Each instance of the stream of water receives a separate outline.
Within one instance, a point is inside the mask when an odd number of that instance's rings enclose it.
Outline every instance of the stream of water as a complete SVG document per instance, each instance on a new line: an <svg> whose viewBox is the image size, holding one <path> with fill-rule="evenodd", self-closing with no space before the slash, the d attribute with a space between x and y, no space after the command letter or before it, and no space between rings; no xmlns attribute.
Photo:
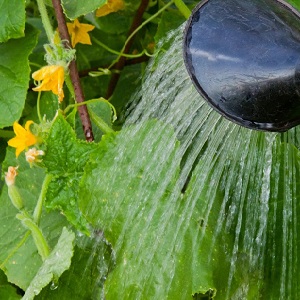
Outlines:
<svg viewBox="0 0 300 300"><path fill-rule="evenodd" d="M139 166L144 168L138 186L135 181L134 195L139 195L140 201L131 206L125 213L122 203L130 193L127 189L118 191L119 201L112 207L107 206L107 214L114 213L111 223L112 227L121 210L127 216L126 221L114 246L115 253L128 268L120 278L126 294L126 287L136 285L135 292L124 299L161 299L158 291L161 284L168 299L191 299L191 290L182 285L180 294L172 295L172 289L176 290L176 276L179 266L174 261L173 254L182 251L186 235L190 230L197 210L199 230L193 233L190 245L191 265L185 267L195 270L195 262L200 255L199 269L209 266L213 270L212 281L216 290L216 299L300 299L298 266L299 262L299 249L297 237L299 227L299 157L297 149L300 144L298 127L283 133L267 133L246 129L228 121L212 110L196 91L186 71L182 56L182 37L183 27L170 33L165 43L171 43L171 47L151 62L142 88L135 96L133 108L129 113L125 127L132 128L128 136L129 141L139 134L147 120L157 119L160 123L141 142L143 151L137 154L127 171L128 176L124 181L124 185L130 188ZM130 275L130 257L120 253L128 240L137 241L131 254L134 258L134 272L139 274L138 284ZM114 175L125 163L131 146L128 142L115 158ZM107 190L114 190L120 179L117 175L109 180ZM151 150L152 160L145 165L140 164ZM147 260L139 255L144 247L148 247ZM107 292L115 287L109 279L106 285ZM152 266L158 263L160 272L153 274ZM172 137L165 128L172 127L175 133ZM147 284L157 280L157 290ZM197 274L191 288L196 289ZM177 138L181 143L174 152ZM156 178L163 173L163 180Z"/></svg>

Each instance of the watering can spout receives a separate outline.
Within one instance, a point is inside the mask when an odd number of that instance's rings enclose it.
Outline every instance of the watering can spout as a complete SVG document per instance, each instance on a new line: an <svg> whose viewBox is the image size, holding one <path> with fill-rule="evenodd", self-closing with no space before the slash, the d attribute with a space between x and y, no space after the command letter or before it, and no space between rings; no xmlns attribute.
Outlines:
<svg viewBox="0 0 300 300"><path fill-rule="evenodd" d="M201 2L195 9L187 24L184 39L184 59L189 74L195 86L204 99L217 111L225 117L234 122L251 129L282 132L300 124L300 13L282 0L207 0Z"/></svg>

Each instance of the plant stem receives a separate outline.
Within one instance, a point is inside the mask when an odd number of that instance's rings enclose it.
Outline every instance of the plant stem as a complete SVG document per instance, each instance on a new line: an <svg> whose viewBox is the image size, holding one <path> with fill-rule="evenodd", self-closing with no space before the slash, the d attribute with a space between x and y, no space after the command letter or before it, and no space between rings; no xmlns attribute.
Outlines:
<svg viewBox="0 0 300 300"><path fill-rule="evenodd" d="M142 56L146 54L146 55L148 54L145 48L142 52L141 52L137 54L127 54L120 52L117 51L110 48L106 45L97 39L93 37L92 36L92 41L94 42L109 52L113 54L115 54L119 56L123 56L127 58L137 58ZM151 56L150 54L149 56Z"/></svg>
<svg viewBox="0 0 300 300"><path fill-rule="evenodd" d="M41 15L42 22L48 39L51 44L54 35L51 23L47 13L47 10L45 5L44 0L37 0L38 8Z"/></svg>
<svg viewBox="0 0 300 300"><path fill-rule="evenodd" d="M81 70L79 73L80 77L84 77L89 75L90 72L97 71L98 71L100 67L100 69L108 69L109 67L112 69L116 68L115 67L115 64L111 65L105 65L98 67L94 67L89 69ZM125 67L126 66L143 63L143 62L147 62L149 60L149 56L148 56L144 54L143 56L131 59L127 59L125 63Z"/></svg>
<svg viewBox="0 0 300 300"><path fill-rule="evenodd" d="M40 124L42 121L42 117L40 111L40 105L41 91L38 92L37 105L37 113L39 120Z"/></svg>
<svg viewBox="0 0 300 300"><path fill-rule="evenodd" d="M64 41L64 46L69 49L71 44L70 38L65 19L60 0L52 0L52 2L55 12L58 24L58 28L61 40ZM75 60L72 60L69 66L71 80L74 88L75 98L76 102L80 103L85 101L83 91L80 82L80 80ZM87 141L93 141L94 139L93 135L91 122L89 116L88 111L86 106L80 106L78 109L82 124L84 133Z"/></svg>
<svg viewBox="0 0 300 300"><path fill-rule="evenodd" d="M190 17L191 13L190 9L188 8L182 0L173 0L174 3L183 16L187 19Z"/></svg>
<svg viewBox="0 0 300 300"><path fill-rule="evenodd" d="M38 225L39 225L40 220L42 212L42 209L44 201L46 195L47 189L51 181L53 175L47 174L44 179L41 191L36 206L34 210L33 217L34 222Z"/></svg>
<svg viewBox="0 0 300 300"><path fill-rule="evenodd" d="M28 215L23 212L20 213L15 216L22 222L22 223L25 228L29 229L32 235L34 241L39 253L42 258L43 261L48 257L50 253L50 249L46 240L41 230L38 226Z"/></svg>

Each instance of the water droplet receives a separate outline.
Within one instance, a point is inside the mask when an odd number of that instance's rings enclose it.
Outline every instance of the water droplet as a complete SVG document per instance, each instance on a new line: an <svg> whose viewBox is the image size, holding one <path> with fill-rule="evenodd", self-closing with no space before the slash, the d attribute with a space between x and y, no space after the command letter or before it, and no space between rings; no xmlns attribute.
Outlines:
<svg viewBox="0 0 300 300"><path fill-rule="evenodd" d="M57 283L53 281L52 282L50 286L50 290L56 290L58 287L58 283Z"/></svg>

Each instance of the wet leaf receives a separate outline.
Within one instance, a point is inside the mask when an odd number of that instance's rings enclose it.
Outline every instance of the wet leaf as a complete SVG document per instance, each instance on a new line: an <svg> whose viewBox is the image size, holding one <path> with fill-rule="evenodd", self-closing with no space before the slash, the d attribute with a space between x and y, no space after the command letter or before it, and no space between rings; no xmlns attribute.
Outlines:
<svg viewBox="0 0 300 300"><path fill-rule="evenodd" d="M116 267L109 275L105 284L105 293L106 299L175 299L192 299L192 294L196 292L206 293L213 285L211 266L202 257L206 257L199 251L197 237L201 229L198 220L197 208L184 226L178 226L183 221L182 213L186 208L186 203L180 198L180 194L174 180L178 174L179 163L178 156L178 143L172 129L163 126L158 122L152 121L137 129L133 127L124 129L116 138L106 139L101 142L103 150L92 155L91 160L81 183L80 196L80 206L84 214L93 225L103 229L106 237L111 243L116 254ZM175 198L169 188L178 192ZM115 187L111 193L110 186ZM165 151L161 152L162 147Z"/></svg>
<svg viewBox="0 0 300 300"><path fill-rule="evenodd" d="M54 248L50 254L45 260L42 265L39 269L36 275L31 282L24 295L22 299L25 300L32 300L35 296L39 294L42 289L52 281L55 283L62 274L64 272L69 268L71 263L71 259L73 255L73 244L75 237L73 232L63 228L61 236L60 236L57 244Z"/></svg>
<svg viewBox="0 0 300 300"><path fill-rule="evenodd" d="M78 188L80 179L83 174L83 169L89 159L89 155L97 149L97 145L93 143L88 143L84 141L77 140L74 132L70 126L60 113L52 125L46 144L47 142L47 149L46 154L43 159L43 162L47 169L47 172L53 175L53 178L48 188L46 199L46 206L50 209L60 209L71 223L80 230L87 232L87 224L80 212L78 208Z"/></svg>
<svg viewBox="0 0 300 300"><path fill-rule="evenodd" d="M51 284L44 288L41 292L35 299L38 300L49 300L47 299L55 300L68 299L72 294L72 299L76 300L89 299L102 299L103 289L103 284L109 271L112 267L113 261L111 261L111 248L101 236L97 236L93 238L82 237L76 236L76 245L74 249L74 254L72 258L72 263L69 269L63 273L56 284Z"/></svg>

